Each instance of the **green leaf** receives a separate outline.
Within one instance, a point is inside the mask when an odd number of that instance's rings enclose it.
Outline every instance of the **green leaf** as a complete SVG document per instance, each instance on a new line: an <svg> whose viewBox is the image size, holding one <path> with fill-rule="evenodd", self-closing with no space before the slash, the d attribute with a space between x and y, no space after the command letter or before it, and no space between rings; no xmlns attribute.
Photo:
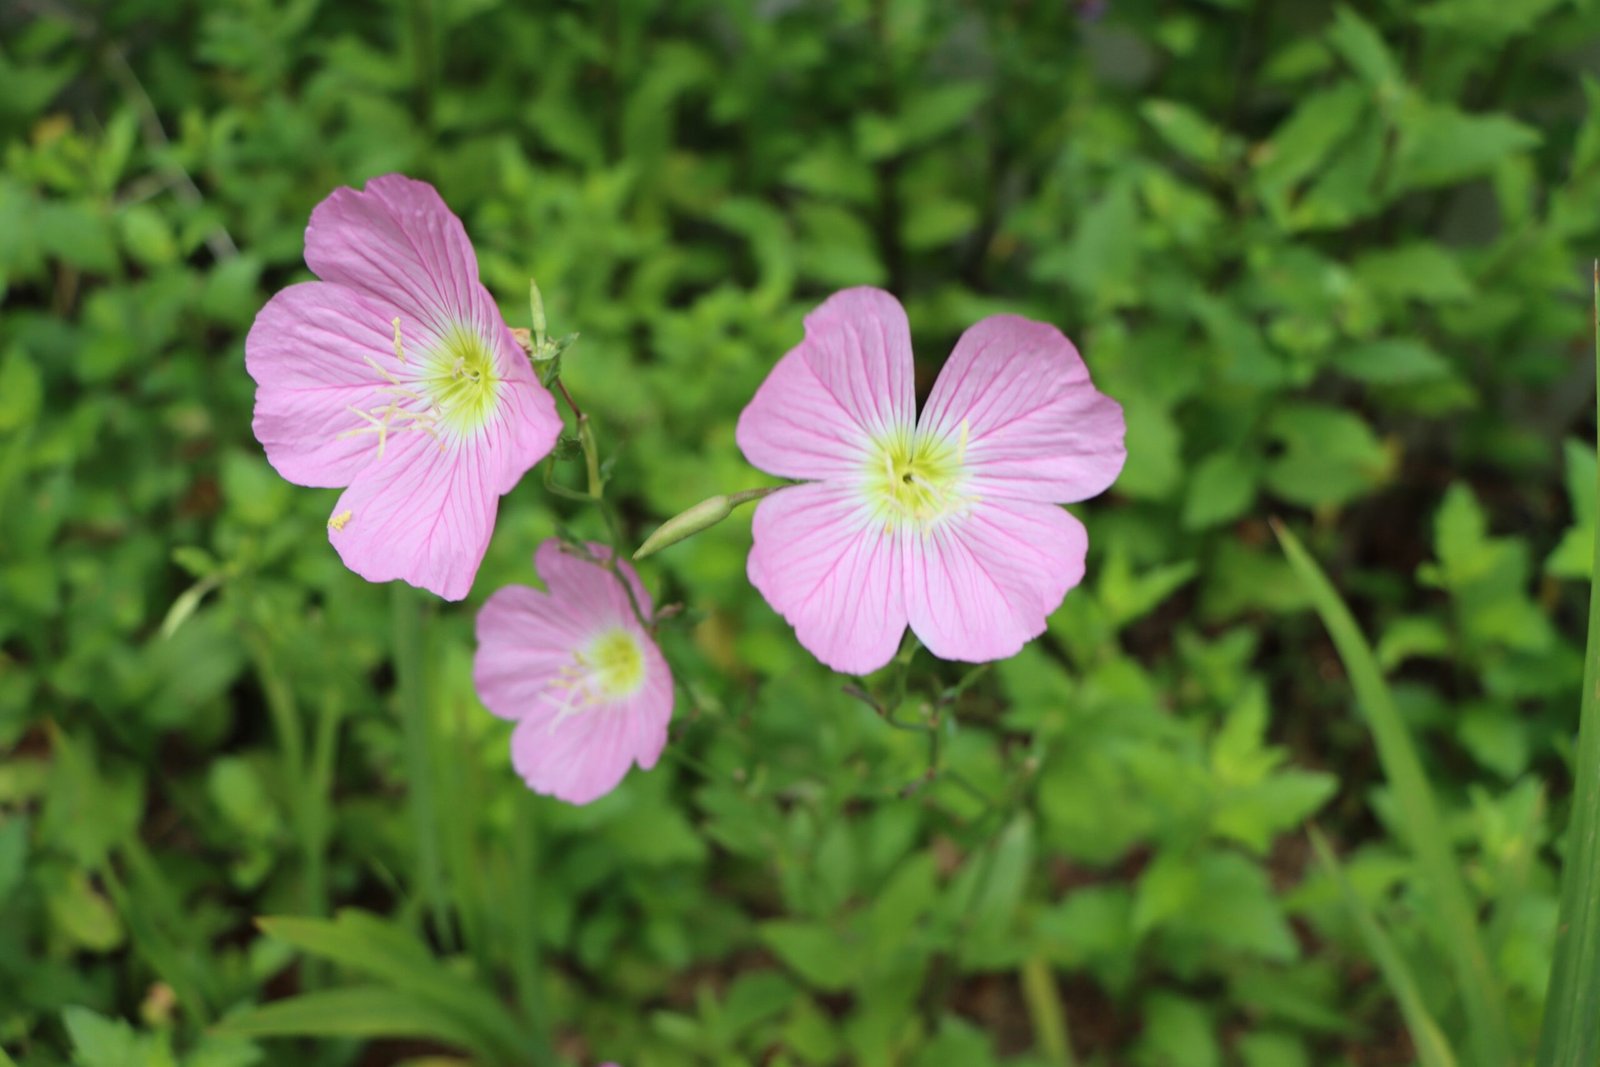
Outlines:
<svg viewBox="0 0 1600 1067"><path fill-rule="evenodd" d="M1143 1004L1144 1023L1134 1062L1141 1067L1221 1067L1222 1055L1211 1018L1205 1008L1195 1000L1166 993L1154 993Z"/></svg>
<svg viewBox="0 0 1600 1067"><path fill-rule="evenodd" d="M1174 101L1155 99L1141 105L1140 112L1167 144L1189 160L1205 166L1217 166L1225 163L1239 150L1238 140L1192 108Z"/></svg>
<svg viewBox="0 0 1600 1067"><path fill-rule="evenodd" d="M174 1061L168 1048L142 1040L128 1023L119 1019L109 1019L85 1008L73 1006L62 1009L62 1022L74 1049L74 1063L79 1067L173 1067Z"/></svg>
<svg viewBox="0 0 1600 1067"><path fill-rule="evenodd" d="M342 909L333 921L285 917L263 918L257 921L263 932L302 951L378 979L457 1022L473 1039L474 1047L498 1048L504 1053L526 1045L527 1038L487 988L455 971L447 971L425 945L397 926L357 909Z"/></svg>
<svg viewBox="0 0 1600 1067"><path fill-rule="evenodd" d="M1195 467L1190 477L1182 515L1182 525L1189 530L1200 530L1234 520L1247 512L1254 503L1261 474L1261 463L1253 457L1232 449L1225 449L1209 455Z"/></svg>
<svg viewBox="0 0 1600 1067"><path fill-rule="evenodd" d="M1353 270L1356 276L1380 298L1395 300L1414 299L1430 303L1454 302L1469 299L1474 293L1474 287L1460 265L1459 259L1435 243L1420 241L1364 254L1356 260Z"/></svg>
<svg viewBox="0 0 1600 1067"><path fill-rule="evenodd" d="M860 962L855 952L831 928L819 923L785 920L777 920L760 924L759 937L782 961L815 988L831 992L845 991L854 983L859 972Z"/></svg>
<svg viewBox="0 0 1600 1067"><path fill-rule="evenodd" d="M222 1020L213 1030L220 1035L239 1037L311 1037L408 1038L434 1040L469 1051L488 1063L509 1065L518 1062L515 1054L498 1053L480 1041L480 1036L453 1016L421 998L389 987L363 986L314 992L251 1008Z"/></svg>
<svg viewBox="0 0 1600 1067"><path fill-rule="evenodd" d="M1404 111L1400 123L1400 137L1390 189L1395 192L1453 184L1485 174L1504 159L1541 143L1538 131L1502 114L1468 114L1451 106L1418 102Z"/></svg>
<svg viewBox="0 0 1600 1067"><path fill-rule="evenodd" d="M1336 12L1334 24L1328 33L1328 40L1334 49L1365 82L1383 92L1396 92L1402 81L1398 65L1380 33L1369 23L1348 7L1342 6Z"/></svg>
<svg viewBox="0 0 1600 1067"><path fill-rule="evenodd" d="M1453 369L1444 358L1425 344L1417 340L1396 338L1358 345L1334 356L1331 366L1340 373L1367 383L1383 385L1404 385L1450 377Z"/></svg>
<svg viewBox="0 0 1600 1067"><path fill-rule="evenodd" d="M1545 570L1556 577L1589 580L1593 572L1597 497L1596 484L1600 477L1597 473L1596 451L1578 441L1569 439L1564 443L1566 487L1574 521L1545 562Z"/></svg>
<svg viewBox="0 0 1600 1067"><path fill-rule="evenodd" d="M8 350L0 364L0 432L11 432L33 424L39 413L43 398L42 378L36 366L19 347Z"/></svg>
<svg viewBox="0 0 1600 1067"><path fill-rule="evenodd" d="M1289 189L1317 171L1336 149L1355 129L1371 98L1371 90L1357 82L1346 80L1306 96L1252 157L1255 164L1255 181L1259 193L1281 210L1287 207L1282 197Z"/></svg>
<svg viewBox="0 0 1600 1067"><path fill-rule="evenodd" d="M1309 507L1344 504L1387 480L1395 461L1359 415L1344 409L1308 403L1287 403L1277 406L1268 422L1267 433L1283 445L1283 453L1268 463L1265 478L1267 487L1283 500Z"/></svg>

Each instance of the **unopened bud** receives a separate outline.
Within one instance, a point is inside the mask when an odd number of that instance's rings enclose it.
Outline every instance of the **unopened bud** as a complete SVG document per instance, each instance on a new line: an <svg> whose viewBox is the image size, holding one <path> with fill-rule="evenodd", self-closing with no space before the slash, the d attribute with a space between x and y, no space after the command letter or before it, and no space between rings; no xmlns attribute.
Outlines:
<svg viewBox="0 0 1600 1067"><path fill-rule="evenodd" d="M734 503L727 495L719 495L703 501L673 517L656 529L633 555L633 560L639 560L664 548L693 536L721 522L732 513Z"/></svg>

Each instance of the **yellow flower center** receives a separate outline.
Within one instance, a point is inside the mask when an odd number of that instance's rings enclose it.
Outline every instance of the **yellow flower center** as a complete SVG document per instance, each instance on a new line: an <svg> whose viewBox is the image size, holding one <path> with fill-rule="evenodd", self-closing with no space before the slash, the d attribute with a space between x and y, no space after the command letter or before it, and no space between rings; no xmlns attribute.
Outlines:
<svg viewBox="0 0 1600 1067"><path fill-rule="evenodd" d="M586 667L590 683L607 699L621 699L631 695L639 689L644 679L645 667L643 654L637 636L629 631L620 627L604 632L593 640L577 657L579 664Z"/></svg>
<svg viewBox="0 0 1600 1067"><path fill-rule="evenodd" d="M557 710L547 729L552 733L569 717L584 711L595 704L625 700L635 694L642 686L645 676L645 660L639 637L623 627L614 627L597 635L585 646L574 653L572 661L561 669L541 698Z"/></svg>
<svg viewBox="0 0 1600 1067"><path fill-rule="evenodd" d="M457 433L469 433L483 426L494 409L501 379L496 375L493 352L478 334L460 325L454 325L445 336L441 345L428 354L424 367L416 380L421 392L430 401L440 424Z"/></svg>
<svg viewBox="0 0 1600 1067"><path fill-rule="evenodd" d="M964 422L959 441L952 442L946 438L932 438L916 430L895 432L876 441L866 473L867 495L876 515L889 530L909 526L919 529L928 528L951 516L965 512L976 499L966 485L965 456L967 428Z"/></svg>

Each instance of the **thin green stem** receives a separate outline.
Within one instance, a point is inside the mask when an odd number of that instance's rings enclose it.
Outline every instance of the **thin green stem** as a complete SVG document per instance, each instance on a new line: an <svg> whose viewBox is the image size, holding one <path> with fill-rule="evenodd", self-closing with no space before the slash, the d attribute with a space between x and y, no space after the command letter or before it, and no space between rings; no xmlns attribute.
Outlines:
<svg viewBox="0 0 1600 1067"><path fill-rule="evenodd" d="M431 752L433 748L428 704L423 606L411 587L397 581L392 587L391 608L394 634L395 666L417 869L418 891L432 917L437 935L448 944L450 933L443 883Z"/></svg>
<svg viewBox="0 0 1600 1067"><path fill-rule="evenodd" d="M1047 961L1039 957L1030 957L1021 968L1021 980L1024 998L1034 1034L1036 1048L1052 1067L1075 1067L1060 997L1054 976Z"/></svg>
<svg viewBox="0 0 1600 1067"><path fill-rule="evenodd" d="M1600 1004L1600 539L1596 537L1575 772L1574 796L1550 984L1537 1062L1542 1067L1587 1067L1600 1062L1600 1026L1596 1026L1596 1006ZM1596 368L1600 375L1600 264L1595 265L1595 316ZM1600 395L1597 391L1596 416L1600 421Z"/></svg>

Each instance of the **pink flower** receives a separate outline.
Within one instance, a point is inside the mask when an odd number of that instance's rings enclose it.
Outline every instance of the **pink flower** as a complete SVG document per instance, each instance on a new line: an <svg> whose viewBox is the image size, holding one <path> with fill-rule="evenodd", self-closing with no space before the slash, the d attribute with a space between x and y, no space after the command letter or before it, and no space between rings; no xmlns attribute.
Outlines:
<svg viewBox="0 0 1600 1067"><path fill-rule="evenodd" d="M321 280L293 285L276 294L259 313L246 341L246 367L257 384L253 429L274 468L290 482L313 487L346 487L328 520L329 538L348 568L374 583L399 578L452 600L466 596L487 547L501 496L553 447L562 426L552 399L539 383L478 276L475 254L462 225L430 185L397 175L374 178L363 191L339 188L314 209L304 238L307 265Z"/></svg>
<svg viewBox="0 0 1600 1067"><path fill-rule="evenodd" d="M908 625L928 649L941 658L976 662L1009 657L1044 630L1047 617L1083 576L1087 537L1081 523L1057 505L1097 495L1114 481L1125 460L1123 415L1119 404L1095 390L1075 347L1055 327L1006 314L985 319L963 333L918 419L909 326L900 303L884 291L861 287L836 294L805 318L805 339L778 362L739 419L736 440L751 464L781 477L812 480L765 497L755 513L748 575L770 604L789 621L802 645L833 669L863 675L890 662Z"/></svg>
<svg viewBox="0 0 1600 1067"><path fill-rule="evenodd" d="M633 568L624 559L616 562L619 573L564 550L558 540L549 539L538 548L534 564L549 593L524 586L503 587L491 596L478 614L474 682L481 699L493 714L518 723L512 735L513 765L533 790L576 804L587 803L613 790L634 762L647 771L654 766L664 746L673 706L673 679L667 663L634 611L650 619L653 604ZM591 543L588 550L597 560L611 559L610 549Z"/></svg>

